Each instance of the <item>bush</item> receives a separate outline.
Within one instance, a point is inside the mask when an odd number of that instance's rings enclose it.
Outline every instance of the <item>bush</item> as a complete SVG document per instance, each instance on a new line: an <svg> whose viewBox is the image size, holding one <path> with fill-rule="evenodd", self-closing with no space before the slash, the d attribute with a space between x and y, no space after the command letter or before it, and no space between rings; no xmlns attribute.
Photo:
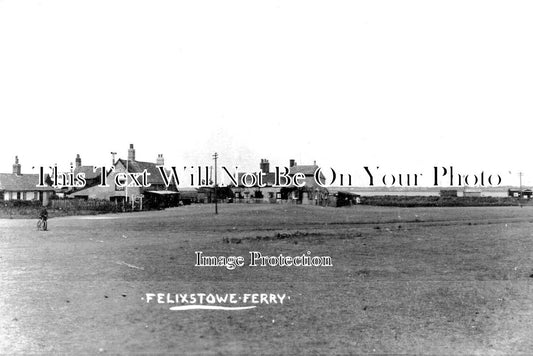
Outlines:
<svg viewBox="0 0 533 356"><path fill-rule="evenodd" d="M88 200L72 199L64 199L60 200L55 200L51 201L50 209L61 211L62 214L73 215L77 215L81 212L108 213L111 212L119 212L123 210L123 205L119 204L106 200L102 200L92 199Z"/></svg>
<svg viewBox="0 0 533 356"><path fill-rule="evenodd" d="M520 204L516 199L509 197L473 197L433 196L393 196L387 195L385 196L361 196L361 204L369 205L382 206L411 207L442 207L465 206L516 206Z"/></svg>
<svg viewBox="0 0 533 356"><path fill-rule="evenodd" d="M38 217L39 213L42 208L42 203L38 200L32 200L28 201L20 200L11 200L7 201L0 201L0 217L26 216Z"/></svg>
<svg viewBox="0 0 533 356"><path fill-rule="evenodd" d="M5 208L30 208L34 207L41 208L42 206L42 202L38 200L5 200L7 201L2 201L0 202L0 206L4 207Z"/></svg>

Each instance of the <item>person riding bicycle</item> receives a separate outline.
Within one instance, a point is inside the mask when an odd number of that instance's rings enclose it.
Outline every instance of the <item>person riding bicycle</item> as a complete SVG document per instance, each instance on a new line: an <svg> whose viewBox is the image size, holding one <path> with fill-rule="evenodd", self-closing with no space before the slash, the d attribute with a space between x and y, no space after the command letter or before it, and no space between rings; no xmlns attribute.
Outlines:
<svg viewBox="0 0 533 356"><path fill-rule="evenodd" d="M39 216L42 221L43 225L42 226L43 230L47 230L47 225L48 213L46 208L44 206L43 209L41 211Z"/></svg>

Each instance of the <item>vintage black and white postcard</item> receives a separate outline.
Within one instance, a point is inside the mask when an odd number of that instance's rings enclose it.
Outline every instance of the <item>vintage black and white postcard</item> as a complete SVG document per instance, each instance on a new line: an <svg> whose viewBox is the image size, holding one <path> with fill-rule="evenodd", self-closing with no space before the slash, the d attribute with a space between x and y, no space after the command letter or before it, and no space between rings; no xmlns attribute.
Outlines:
<svg viewBox="0 0 533 356"><path fill-rule="evenodd" d="M526 1L158 1L0 0L0 354L80 355L179 354L192 355L527 354L533 351L533 302L531 286L533 279L533 171L530 160L533 110L533 3Z"/></svg>

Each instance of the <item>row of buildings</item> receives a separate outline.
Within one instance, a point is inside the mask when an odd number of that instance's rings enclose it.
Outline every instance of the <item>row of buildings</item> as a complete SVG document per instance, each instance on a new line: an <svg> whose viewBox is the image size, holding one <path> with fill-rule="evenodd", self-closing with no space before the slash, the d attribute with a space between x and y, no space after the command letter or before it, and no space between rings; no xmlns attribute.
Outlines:
<svg viewBox="0 0 533 356"><path fill-rule="evenodd" d="M93 169L93 165L83 165L79 153L76 157L72 172L74 176L84 173L86 184L80 188L52 188L50 177L47 177L45 186L39 186L39 174L22 174L19 159L15 157L12 173L0 173L0 201L29 200L38 200L47 206L52 198L95 199L106 200L121 204L138 204L145 207L165 207L198 202L211 202L216 198L213 187L204 187L196 189L178 187L172 182L167 186L160 174L158 166L164 166L164 157L159 153L154 163L137 160L134 146L130 143L127 160L120 158L114 161L114 169L103 173L107 178L107 186L100 186L102 171ZM298 165L294 159L289 162L289 177L298 174L304 178L305 184L301 187L292 186L282 187L275 186L275 173L271 172L269 160L261 159L259 169L264 173L263 180L264 185L248 187L241 185L218 188L217 198L232 202L277 203L285 203L308 204L324 206L336 206L353 205L359 203L359 195L351 191L321 187L316 182L314 175L318 167L315 161L312 165ZM150 187L123 187L115 183L116 174L138 174L145 171L149 174L148 181ZM531 199L533 193L528 189L508 189L508 196ZM441 190L440 195L460 195L457 190ZM246 173L238 173L238 182L242 182L242 176ZM388 190L385 194L392 194Z"/></svg>
<svg viewBox="0 0 533 356"><path fill-rule="evenodd" d="M215 193L213 187L191 188L179 188L172 182L167 187L157 167L164 166L164 156L159 154L154 162L137 161L135 147L131 144L128 150L128 155L127 159L120 158L114 161L114 169L104 173L107 178L107 186L100 186L102 173L99 169L94 171L93 165L83 165L80 155L76 156L72 172L74 177L83 172L85 179L85 185L80 188L71 187L61 188L53 188L50 176L46 178L47 185L39 188L39 174L22 174L20 161L16 156L12 173L0 173L0 200L8 201L19 200L38 200L47 206L52 198L95 199L106 200L122 204L134 202L145 206L174 206L197 202L212 202L215 198ZM324 206L331 205L355 204L357 195L347 192L339 194L343 198L338 199L338 192L333 192L316 184L314 174L318 167L315 163L311 165L299 165L292 159L289 163L289 177L299 173L304 176L305 186L300 188L294 186L282 187L274 187L274 173L270 169L270 162L266 159L262 159L259 168L264 173L263 186L246 187L242 185L225 187L218 187L217 199L223 199L229 202L259 202L277 203L288 202L320 205ZM148 179L149 187L123 187L115 183L115 175L124 173L137 174L145 171L149 174ZM240 183L243 173L239 173L238 180Z"/></svg>
<svg viewBox="0 0 533 356"><path fill-rule="evenodd" d="M102 199L114 201L121 203L143 199L145 204L169 206L177 205L181 202L185 204L197 202L212 202L215 198L215 193L213 187L191 188L178 188L172 183L167 187L157 167L165 165L163 155L159 154L155 162L137 161L134 147L132 143L128 150L128 156L127 160L119 159L114 163L114 172L108 172L108 187L98 187L100 171L93 172L92 166L85 166L81 164L81 157L77 156L74 174L81 172L85 173L87 183L85 188L63 192L65 197L83 199ZM275 175L270 168L270 162L266 159L262 159L259 166L264 175L263 182L265 186L244 187L243 185L224 187L218 187L217 198L232 202L277 203L288 202L321 205L343 205L341 201L337 199L338 194L318 185L314 178L314 174L318 167L315 162L311 165L298 165L294 159L289 161L289 177L299 173L304 176L305 184L302 188L291 186L282 188L274 186ZM146 188L139 187L125 188L117 187L114 181L114 175L125 172L138 173L146 170L149 174L150 187ZM342 200L345 204L356 204L356 195L352 193L344 193ZM242 181L242 176L246 173L238 173L238 182Z"/></svg>
<svg viewBox="0 0 533 356"><path fill-rule="evenodd" d="M26 201L36 200L41 201L43 205L47 205L56 191L50 186L39 187L39 174L21 174L21 165L17 156L13 165L12 173L0 173L0 200L7 201L19 200Z"/></svg>
<svg viewBox="0 0 533 356"><path fill-rule="evenodd" d="M144 199L145 205L165 206L178 205L179 197L176 185L171 184L167 187L160 175L157 166L164 165L164 159L162 155L158 155L156 162L145 162L136 160L134 146L130 145L127 159L119 159L114 162L114 169L104 173L107 178L107 186L99 186L102 173L99 169L95 171L92 165L82 165L81 156L77 155L73 169L73 177L83 172L86 184L81 188L70 187L60 188L53 188L50 175L46 175L45 186L39 186L39 174L22 174L20 160L16 156L12 173L0 173L0 200L7 201L21 200L23 201L40 200L46 207L53 198L99 199L112 201L121 204ZM150 187L146 188L140 187L130 187L126 188L116 184L115 178L117 174L126 172L134 174L146 171L150 174Z"/></svg>
<svg viewBox="0 0 533 356"><path fill-rule="evenodd" d="M88 178L84 188L80 189L70 189L65 192L64 196L69 198L86 199L100 199L113 201L121 204L138 201L142 204L154 206L177 206L179 202L179 195L178 190L173 182L167 187L156 166L164 166L164 158L162 154L159 154L155 162L147 162L137 160L134 146L131 144L128 150L128 155L127 159L119 159L114 162L114 170L106 173L107 179L107 186L100 186L101 171L93 171L93 166L85 166L81 164L81 159L78 154L76 161L76 166L74 169L74 175L80 172L85 172ZM148 179L149 187L124 187L116 184L115 175L124 173L137 174L145 171L149 174Z"/></svg>

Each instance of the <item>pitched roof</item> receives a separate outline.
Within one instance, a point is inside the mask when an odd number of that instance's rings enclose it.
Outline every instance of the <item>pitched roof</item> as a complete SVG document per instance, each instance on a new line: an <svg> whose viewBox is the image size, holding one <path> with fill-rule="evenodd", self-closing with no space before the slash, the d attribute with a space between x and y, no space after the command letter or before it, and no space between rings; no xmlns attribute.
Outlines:
<svg viewBox="0 0 533 356"><path fill-rule="evenodd" d="M265 184L267 185L265 186L273 186L275 182L275 173L273 172L264 173L264 174L262 178L262 183ZM242 181L242 177L247 173L238 173L238 182L239 186L243 187ZM250 179L247 179L247 183L250 182ZM256 184L255 186L257 187L258 185Z"/></svg>
<svg viewBox="0 0 533 356"><path fill-rule="evenodd" d="M93 170L93 166L83 165L84 166L75 167L74 172L75 176L79 173L84 173L86 179L97 179L100 174L101 168L98 168L95 173Z"/></svg>
<svg viewBox="0 0 533 356"><path fill-rule="evenodd" d="M289 173L291 175L298 173L303 173L307 177L314 177L314 172L320 167L316 165L301 165L299 166L294 166L290 168ZM262 181L267 186L273 186L275 182L275 172L270 172L264 174ZM245 173L238 173L238 179L239 187L242 187L242 178ZM324 175L320 171L320 178L323 182L325 180ZM257 184L254 186L257 187ZM283 178L281 181L283 182Z"/></svg>
<svg viewBox="0 0 533 356"><path fill-rule="evenodd" d="M320 168L318 165L298 165L291 167L289 170L289 174L293 175L297 173L302 173L307 177L314 177L316 170ZM325 178L321 170L319 177L319 178L323 183L325 179Z"/></svg>
<svg viewBox="0 0 533 356"><path fill-rule="evenodd" d="M11 191L51 191L55 190L50 186L42 187L36 187L39 183L39 174L24 174L18 175L10 173L0 173L0 190Z"/></svg>
<svg viewBox="0 0 533 356"><path fill-rule="evenodd" d="M127 160L119 159L116 163L121 162L124 167L126 167L126 163L127 161L128 173L142 173L145 169L149 174L148 179L148 183L153 184L165 184L156 163L139 161L133 160Z"/></svg>
<svg viewBox="0 0 533 356"><path fill-rule="evenodd" d="M290 167L289 172L291 174L299 173L303 173L306 176L313 176L316 170L319 168L318 165L295 165L297 166Z"/></svg>

